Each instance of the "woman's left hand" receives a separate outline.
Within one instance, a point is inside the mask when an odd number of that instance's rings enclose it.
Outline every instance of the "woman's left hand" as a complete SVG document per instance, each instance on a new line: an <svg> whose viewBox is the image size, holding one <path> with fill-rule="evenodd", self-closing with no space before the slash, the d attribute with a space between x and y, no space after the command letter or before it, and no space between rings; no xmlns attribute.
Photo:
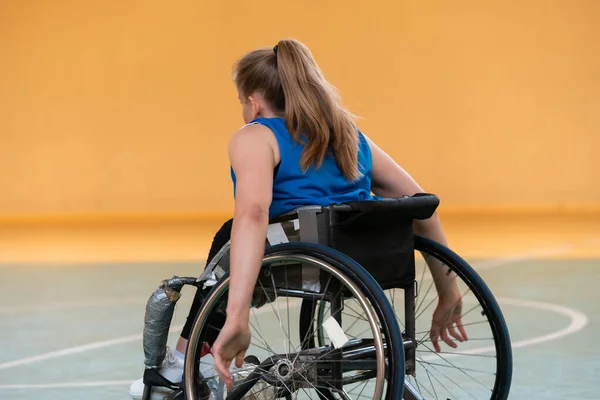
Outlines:
<svg viewBox="0 0 600 400"><path fill-rule="evenodd" d="M432 326L430 332L430 338L436 352L440 352L441 348L438 342L440 337L447 345L453 348L457 348L457 344L449 337L451 336L460 342L468 341L468 337L462 321L462 309L463 303L461 294L458 290L457 285L453 289L440 293L439 296L438 304L433 314L432 321Z"/></svg>
<svg viewBox="0 0 600 400"><path fill-rule="evenodd" d="M212 348L212 353L215 360L215 367L219 375L230 389L233 385L233 380L230 373L230 366L233 360L236 359L236 367L241 368L244 360L246 351L250 344L251 335L248 320L241 317L237 318L229 315Z"/></svg>

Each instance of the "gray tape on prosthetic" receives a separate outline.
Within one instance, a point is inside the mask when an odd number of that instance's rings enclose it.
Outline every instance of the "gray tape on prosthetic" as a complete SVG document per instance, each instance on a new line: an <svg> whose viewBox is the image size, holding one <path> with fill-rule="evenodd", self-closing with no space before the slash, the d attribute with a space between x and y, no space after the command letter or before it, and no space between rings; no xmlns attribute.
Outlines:
<svg viewBox="0 0 600 400"><path fill-rule="evenodd" d="M184 283L179 277L174 277L168 280L164 280L151 296L147 302L144 322L143 339L143 345L145 357L145 364L147 368L156 368L160 367L165 357L168 335L176 303L182 294L180 293Z"/></svg>
<svg viewBox="0 0 600 400"><path fill-rule="evenodd" d="M229 259L230 241L226 241L228 242L222 247L208 264L205 269L201 276L199 277L197 282L204 282L204 288L210 287L215 285L218 280L229 270Z"/></svg>

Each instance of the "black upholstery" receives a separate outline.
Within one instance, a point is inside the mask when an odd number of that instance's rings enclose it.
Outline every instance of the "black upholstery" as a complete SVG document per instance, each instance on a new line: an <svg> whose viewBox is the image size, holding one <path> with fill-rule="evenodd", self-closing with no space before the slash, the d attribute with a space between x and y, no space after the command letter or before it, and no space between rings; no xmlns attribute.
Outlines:
<svg viewBox="0 0 600 400"><path fill-rule="evenodd" d="M384 289L394 287L405 287L413 284L415 271L414 261L413 220L418 219L426 219L431 217L439 204L439 199L434 195L423 193L411 196L370 201L359 201L333 205L323 208L320 220L320 243L336 249L352 258L368 270Z"/></svg>
<svg viewBox="0 0 600 400"><path fill-rule="evenodd" d="M298 219L300 228L296 234L297 240L321 244L335 249L355 260L371 274L383 288L406 288L414 285L415 271L414 240L413 225L414 220L431 218L440 202L434 194L420 193L412 196L377 200L359 201L337 204L321 207L306 207L276 218L271 223L281 222L285 230L290 228L290 220ZM277 287L285 287L297 289L301 287L307 270L302 265L288 269L285 276L276 272L264 282L268 287L275 281ZM320 275L321 288L325 287L328 277Z"/></svg>

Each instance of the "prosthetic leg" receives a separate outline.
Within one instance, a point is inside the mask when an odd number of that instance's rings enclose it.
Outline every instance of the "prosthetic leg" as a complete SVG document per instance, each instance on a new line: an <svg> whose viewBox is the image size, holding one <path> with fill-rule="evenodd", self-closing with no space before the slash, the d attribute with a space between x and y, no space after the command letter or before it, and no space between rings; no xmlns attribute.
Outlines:
<svg viewBox="0 0 600 400"><path fill-rule="evenodd" d="M150 297L146 306L143 334L143 342L145 371L143 375L144 389L142 400L150 400L152 387L166 387L173 390L173 394L166 397L171 400L183 399L183 383L173 383L158 373L158 370L161 366L165 358L168 335L174 312L175 306L181 295L181 290L185 284L198 287L202 285L201 281L196 277L179 277L175 276L170 279L163 281Z"/></svg>

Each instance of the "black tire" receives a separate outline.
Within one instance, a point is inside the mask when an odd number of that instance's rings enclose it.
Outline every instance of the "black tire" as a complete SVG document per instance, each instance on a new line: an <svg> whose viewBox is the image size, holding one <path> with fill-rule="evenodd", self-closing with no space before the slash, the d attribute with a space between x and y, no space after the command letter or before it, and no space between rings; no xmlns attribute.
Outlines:
<svg viewBox="0 0 600 400"><path fill-rule="evenodd" d="M426 238L415 236L414 241L415 250L433 257L441 261L460 277L473 293L488 316L493 336L497 356L496 361L496 377L493 389L491 389L490 400L504 400L508 398L512 376L512 354L510 338L506 322L500 308L491 291L476 271L463 259L457 254L443 245ZM315 318L321 318L322 304L318 307L315 301L303 301L301 313L304 329L308 331L311 321ZM310 347L323 345L323 338L312 335Z"/></svg>
<svg viewBox="0 0 600 400"><path fill-rule="evenodd" d="M388 357L392 360L387 367L387 373L388 386L385 399L401 399L404 383L404 350L401 331L393 309L383 291L374 278L358 263L341 252L325 246L306 243L280 244L279 251L294 254L305 254L327 261L349 275L353 275L357 278L354 282L363 290L365 295L369 297L375 307L375 311L382 325L382 329L385 339L390 338L386 341ZM300 337L307 337L310 321L305 318L314 315L314 302L309 300L303 300L301 306ZM300 247L296 249L287 250L287 246ZM314 338L311 343L314 347Z"/></svg>
<svg viewBox="0 0 600 400"><path fill-rule="evenodd" d="M265 250L265 257L280 255L299 255L308 256L331 265L349 278L369 300L374 312L379 320L386 347L385 353L387 358L386 369L386 377L387 385L384 399L389 400L396 400L401 399L404 386L404 351L401 332L398 322L393 310L382 289L371 275L355 261L340 252L325 246L301 242L293 242L270 247ZM197 363L197 344L192 344L201 339L194 335L202 330L199 312L194 324L188 345L184 378L184 382L193 374L194 367ZM218 282L208 295L207 300L211 298L211 294L219 288ZM186 383L186 399L191 392L191 388Z"/></svg>
<svg viewBox="0 0 600 400"><path fill-rule="evenodd" d="M508 398L512 377L512 353L510 336L506 322L499 306L492 292L477 272L463 259L457 254L448 248L432 240L415 235L415 250L429 255L443 262L467 284L488 316L493 335L496 352L496 378L490 400L504 400Z"/></svg>

